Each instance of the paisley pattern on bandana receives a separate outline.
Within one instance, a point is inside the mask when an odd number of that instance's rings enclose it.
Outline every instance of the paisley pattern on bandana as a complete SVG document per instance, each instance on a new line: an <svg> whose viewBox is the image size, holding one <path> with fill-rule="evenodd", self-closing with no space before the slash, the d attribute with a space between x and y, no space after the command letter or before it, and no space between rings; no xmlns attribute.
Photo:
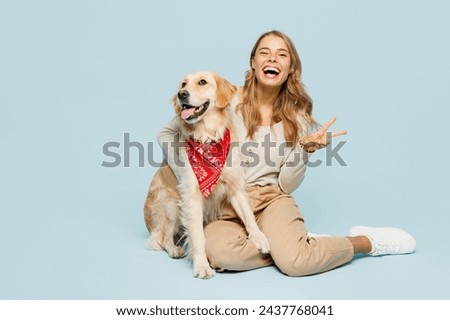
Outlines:
<svg viewBox="0 0 450 320"><path fill-rule="evenodd" d="M230 133L227 128L222 139L212 143L202 143L191 139L187 141L186 151L188 156L189 161L196 176L202 193L204 197L208 197L216 186L226 161L230 146Z"/></svg>

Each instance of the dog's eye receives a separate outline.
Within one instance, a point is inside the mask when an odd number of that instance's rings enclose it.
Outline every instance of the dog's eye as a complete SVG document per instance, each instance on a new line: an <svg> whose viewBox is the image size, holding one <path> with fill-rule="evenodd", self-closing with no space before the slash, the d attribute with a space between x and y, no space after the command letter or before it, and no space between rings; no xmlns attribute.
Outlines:
<svg viewBox="0 0 450 320"><path fill-rule="evenodd" d="M203 86L207 84L207 81L203 79L202 79L197 83L201 86Z"/></svg>
<svg viewBox="0 0 450 320"><path fill-rule="evenodd" d="M185 82L184 81L181 85L181 88L184 88L185 87L187 83Z"/></svg>

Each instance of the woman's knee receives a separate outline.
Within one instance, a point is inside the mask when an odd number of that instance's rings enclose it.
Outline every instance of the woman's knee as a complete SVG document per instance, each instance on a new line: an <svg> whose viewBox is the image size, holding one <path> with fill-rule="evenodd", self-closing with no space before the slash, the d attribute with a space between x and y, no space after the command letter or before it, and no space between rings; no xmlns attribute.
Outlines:
<svg viewBox="0 0 450 320"><path fill-rule="evenodd" d="M206 243L205 247L207 257L210 263L211 267L217 270L227 270L240 271L253 269L273 264L270 255L261 254L257 249L254 243L248 239L246 231L241 225L237 225L222 223L219 230L214 227L208 229L208 225L205 229ZM228 227L230 230L226 230Z"/></svg>
<svg viewBox="0 0 450 320"><path fill-rule="evenodd" d="M289 276L294 277L305 276L314 274L320 272L316 266L293 259L284 258L275 260L275 263L281 272Z"/></svg>
<svg viewBox="0 0 450 320"><path fill-rule="evenodd" d="M328 238L323 238L322 244L318 246L316 242L314 245L303 246L299 251L285 252L281 252L277 255L272 253L275 263L280 270L287 275L292 276L304 276L316 274L331 270L348 262L353 258L353 249L346 242L347 239L343 238L335 238L335 240Z"/></svg>
<svg viewBox="0 0 450 320"><path fill-rule="evenodd" d="M327 265L326 258L327 254L322 252L317 246L315 240L311 241L300 241L295 249L292 246L290 250L281 250L272 253L273 258L280 271L289 276L295 277L311 275L322 272L325 263Z"/></svg>

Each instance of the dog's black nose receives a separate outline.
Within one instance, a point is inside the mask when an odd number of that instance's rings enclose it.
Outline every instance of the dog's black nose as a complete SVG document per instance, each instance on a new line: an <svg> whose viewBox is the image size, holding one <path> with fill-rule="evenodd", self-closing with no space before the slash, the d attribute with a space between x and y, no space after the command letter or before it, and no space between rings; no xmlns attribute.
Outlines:
<svg viewBox="0 0 450 320"><path fill-rule="evenodd" d="M189 96L189 92L186 90L180 90L178 93L178 98L181 100L187 99Z"/></svg>

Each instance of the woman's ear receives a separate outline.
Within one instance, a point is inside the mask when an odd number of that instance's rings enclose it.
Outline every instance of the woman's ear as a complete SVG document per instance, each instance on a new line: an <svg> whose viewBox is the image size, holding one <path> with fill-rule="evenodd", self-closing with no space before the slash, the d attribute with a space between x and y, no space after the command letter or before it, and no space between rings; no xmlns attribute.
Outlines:
<svg viewBox="0 0 450 320"><path fill-rule="evenodd" d="M229 82L221 77L217 75L215 75L215 79L217 87L217 98L216 103L217 107L222 108L224 108L228 106L231 100L235 94L237 90L237 87L233 85Z"/></svg>

